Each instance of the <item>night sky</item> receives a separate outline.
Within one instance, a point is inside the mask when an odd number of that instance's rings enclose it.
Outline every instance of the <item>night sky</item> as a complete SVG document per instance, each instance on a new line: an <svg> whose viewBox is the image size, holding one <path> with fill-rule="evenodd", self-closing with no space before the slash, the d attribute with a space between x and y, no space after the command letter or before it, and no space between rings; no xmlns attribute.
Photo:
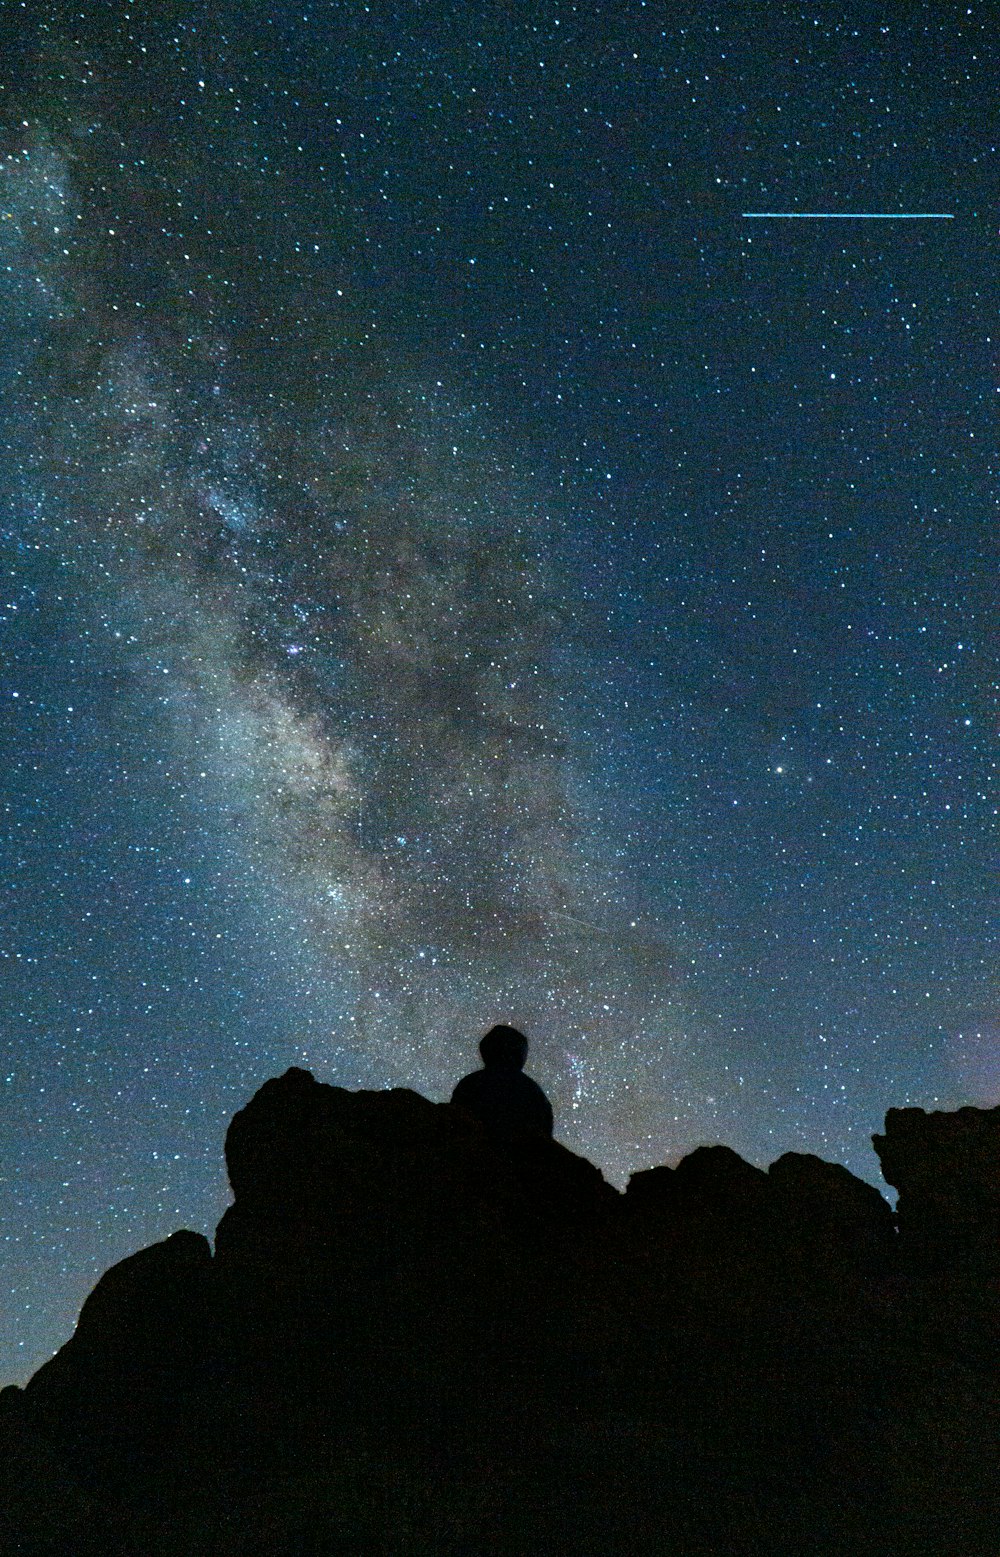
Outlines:
<svg viewBox="0 0 1000 1557"><path fill-rule="evenodd" d="M183 1225L210 1232L227 1198L221 1152L226 1122L262 1081L296 1063L347 1087L405 1085L444 1099L496 1019L524 1026L562 1138L621 1184L629 1172L721 1139L762 1165L789 1149L818 1152L878 1181L869 1138L888 1106L1000 1102L994 887L1000 247L995 7L942 5L374 4L87 0L55 7L10 2L0 21L5 121L0 202L0 625L2 1094L0 1098L0 1381L24 1378L69 1335L82 1298L108 1264ZM753 220L746 211L951 213L952 221Z"/></svg>

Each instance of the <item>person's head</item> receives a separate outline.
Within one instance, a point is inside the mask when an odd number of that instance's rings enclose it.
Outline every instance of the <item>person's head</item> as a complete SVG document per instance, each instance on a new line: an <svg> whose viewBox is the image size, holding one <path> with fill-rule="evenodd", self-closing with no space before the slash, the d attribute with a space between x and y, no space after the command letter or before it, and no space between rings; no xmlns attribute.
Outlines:
<svg viewBox="0 0 1000 1557"><path fill-rule="evenodd" d="M486 1067L498 1066L519 1069L523 1067L528 1053L528 1041L524 1034L508 1025L500 1024L493 1027L485 1034L479 1046L483 1062Z"/></svg>

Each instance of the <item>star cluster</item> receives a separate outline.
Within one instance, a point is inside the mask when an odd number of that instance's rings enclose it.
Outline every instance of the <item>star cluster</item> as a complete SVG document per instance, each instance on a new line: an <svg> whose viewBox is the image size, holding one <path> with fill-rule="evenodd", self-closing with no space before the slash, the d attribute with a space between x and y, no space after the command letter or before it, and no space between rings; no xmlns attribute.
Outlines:
<svg viewBox="0 0 1000 1557"><path fill-rule="evenodd" d="M5 140L0 171L3 839L5 1024L0 1182L4 1377L23 1378L62 1341L96 1272L182 1223L209 1229L225 1200L220 1147L227 1117L265 1077L295 1062L345 1086L407 1085L444 1098L494 1019L524 1026L562 1138L615 1178L720 1138L762 1163L789 1149L818 1151L875 1178L868 1137L889 1104L996 1102L1000 1091L989 842L995 830L996 296L996 149L988 130L997 57L986 13L739 8L575 7L144 5L23 6L4 25ZM746 209L952 211L947 224L765 223Z"/></svg>

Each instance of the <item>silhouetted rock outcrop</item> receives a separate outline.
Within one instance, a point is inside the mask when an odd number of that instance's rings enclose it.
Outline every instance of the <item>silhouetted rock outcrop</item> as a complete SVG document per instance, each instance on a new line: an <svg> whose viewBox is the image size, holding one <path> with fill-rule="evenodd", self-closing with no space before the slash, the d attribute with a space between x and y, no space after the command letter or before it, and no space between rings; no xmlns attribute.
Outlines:
<svg viewBox="0 0 1000 1557"><path fill-rule="evenodd" d="M1000 1502L994 1469L1000 1449L1000 1300L982 1260L997 1238L996 1114L891 1111L877 1147L900 1194L901 1238L880 1194L837 1165L790 1152L762 1172L725 1147L701 1147L676 1166L636 1174L622 1196L592 1166L544 1135L496 1133L463 1110L404 1091L347 1093L293 1069L264 1085L232 1122L225 1145L234 1201L219 1223L214 1254L202 1236L183 1231L113 1267L86 1301L74 1336L24 1389L0 1392L0 1550L46 1557L302 1557L326 1554L654 1554L766 1553L771 1557L993 1552Z"/></svg>
<svg viewBox="0 0 1000 1557"><path fill-rule="evenodd" d="M822 1263L827 1280L836 1281L838 1269L846 1275L852 1269L875 1273L885 1271L895 1249L896 1235L892 1210L876 1189L838 1164L827 1162L813 1155L789 1152L781 1156L770 1166L767 1176L776 1231L790 1253L796 1248Z"/></svg>
<svg viewBox="0 0 1000 1557"><path fill-rule="evenodd" d="M862 1273L873 1275L884 1270L896 1246L893 1213L879 1192L841 1166L806 1154L786 1153L764 1173L724 1146L697 1148L674 1168L660 1167L633 1175L626 1192L626 1207L644 1237L655 1238L672 1249L672 1258L689 1269L695 1260L709 1260L713 1280L745 1282L749 1265L760 1275L807 1274L833 1285Z"/></svg>
<svg viewBox="0 0 1000 1557"><path fill-rule="evenodd" d="M761 1215L767 1199L767 1177L761 1170L748 1163L730 1148L720 1145L698 1148L683 1159L676 1168L658 1167L632 1175L626 1192L632 1206L641 1205L662 1214L721 1225L754 1223Z"/></svg>
<svg viewBox="0 0 1000 1557"><path fill-rule="evenodd" d="M948 1263L973 1255L1000 1261L1000 1108L986 1110L966 1106L954 1112L928 1112L914 1107L887 1111L884 1134L872 1137L885 1179L899 1191L897 1210L902 1250L915 1259L932 1264Z"/></svg>

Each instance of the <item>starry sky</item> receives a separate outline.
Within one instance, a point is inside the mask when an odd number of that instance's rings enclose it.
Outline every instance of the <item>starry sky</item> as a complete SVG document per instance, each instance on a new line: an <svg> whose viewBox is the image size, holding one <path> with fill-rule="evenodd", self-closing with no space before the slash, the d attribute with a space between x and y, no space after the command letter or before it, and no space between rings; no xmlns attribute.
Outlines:
<svg viewBox="0 0 1000 1557"><path fill-rule="evenodd" d="M1000 1102L1000 1031L995 974L997 411L1000 402L995 11L982 5L445 4L146 0L21 1L0 19L4 126L0 187L0 659L2 1063L0 1067L0 1382L23 1379L68 1336L83 1297L107 1265L184 1224L210 1232L227 1198L221 1151L226 1121L264 1079L295 1063L347 1087L405 1085L444 1099L495 1019L524 1026L562 1138L613 1179L719 1139L764 1165L786 1150L816 1151L878 1181L869 1139L888 1106ZM952 221L757 221L747 211L950 213Z"/></svg>

